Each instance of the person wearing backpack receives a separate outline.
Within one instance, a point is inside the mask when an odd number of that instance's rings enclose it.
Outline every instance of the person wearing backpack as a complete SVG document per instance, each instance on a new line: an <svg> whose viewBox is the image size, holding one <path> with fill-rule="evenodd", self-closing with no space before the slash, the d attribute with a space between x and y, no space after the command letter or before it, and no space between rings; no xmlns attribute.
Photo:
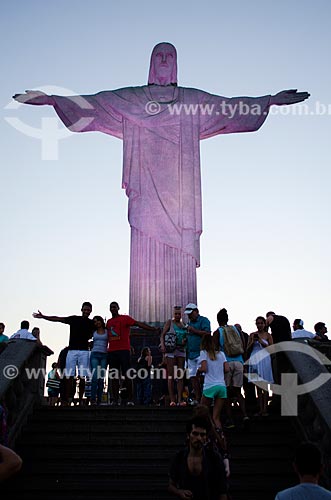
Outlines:
<svg viewBox="0 0 331 500"><path fill-rule="evenodd" d="M225 375L225 380L228 391L228 398L225 405L228 421L224 426L227 428L235 428L232 414L231 399L235 399L238 401L244 422L249 419L246 412L245 400L241 392L243 385L244 348L241 336L238 330L232 325L228 325L228 314L226 309L222 308L217 315L217 319L219 327L213 334L215 345L220 347L220 351L224 352L230 370Z"/></svg>

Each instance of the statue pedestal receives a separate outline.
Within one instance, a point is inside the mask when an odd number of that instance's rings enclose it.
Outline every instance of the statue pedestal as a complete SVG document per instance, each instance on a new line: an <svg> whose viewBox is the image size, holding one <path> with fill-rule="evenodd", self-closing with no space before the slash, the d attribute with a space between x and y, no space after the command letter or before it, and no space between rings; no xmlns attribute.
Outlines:
<svg viewBox="0 0 331 500"><path fill-rule="evenodd" d="M135 327L131 327L130 332L130 337L131 345L135 350L134 357L137 358L139 357L143 348L147 346L151 348L153 359L153 365L155 365L154 361L160 362L162 359L162 354L159 349L160 337L162 330L160 327L158 332L153 332L149 331L139 328Z"/></svg>

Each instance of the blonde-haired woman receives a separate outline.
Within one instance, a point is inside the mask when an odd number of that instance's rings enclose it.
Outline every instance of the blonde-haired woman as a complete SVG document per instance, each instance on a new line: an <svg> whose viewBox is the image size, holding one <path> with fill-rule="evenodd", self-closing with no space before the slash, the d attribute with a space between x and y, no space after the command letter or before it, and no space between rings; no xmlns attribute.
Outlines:
<svg viewBox="0 0 331 500"><path fill-rule="evenodd" d="M160 339L160 343L161 351L165 354L165 358L167 367L168 390L170 399L170 406L173 407L177 405L186 407L186 403L183 399L184 372L184 368L186 357L186 351L187 329L182 320L182 310L181 306L175 306L173 310L173 318L166 321ZM176 345L173 352L166 352L165 340L165 336L172 328L176 335ZM177 404L176 403L174 384L174 368L176 365L178 369L177 386Z"/></svg>
<svg viewBox="0 0 331 500"><path fill-rule="evenodd" d="M203 393L201 403L209 407L211 406L212 401L214 401L213 412L213 420L217 429L222 429L220 417L225 400L227 397L227 391L224 376L225 372L229 371L229 366L224 353L217 349L216 348L212 335L207 334L202 337L200 356L199 360L200 364L199 371L204 374Z"/></svg>

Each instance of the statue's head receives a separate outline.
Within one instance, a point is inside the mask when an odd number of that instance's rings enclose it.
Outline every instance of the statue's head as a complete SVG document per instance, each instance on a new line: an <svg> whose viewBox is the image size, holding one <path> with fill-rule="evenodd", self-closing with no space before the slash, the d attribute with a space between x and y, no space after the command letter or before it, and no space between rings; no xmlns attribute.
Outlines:
<svg viewBox="0 0 331 500"><path fill-rule="evenodd" d="M148 80L148 84L165 85L177 85L177 53L175 48L172 44L165 42L161 42L154 47L151 57L149 75Z"/></svg>

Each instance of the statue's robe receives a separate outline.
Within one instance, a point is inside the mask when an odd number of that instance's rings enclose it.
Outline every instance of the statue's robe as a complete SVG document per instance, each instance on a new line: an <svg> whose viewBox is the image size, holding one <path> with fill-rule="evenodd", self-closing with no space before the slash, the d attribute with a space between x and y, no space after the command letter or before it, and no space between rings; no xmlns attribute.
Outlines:
<svg viewBox="0 0 331 500"><path fill-rule="evenodd" d="M220 134L254 131L261 127L269 111L270 96L254 98L245 97L227 98L191 88L173 87L171 103L162 103L163 87L154 85L105 91L92 95L64 97L53 96L55 103L54 108L63 122L70 130L75 132L98 131L123 139L123 186L129 199L128 216L131 229L130 284L130 315L136 319L148 322L163 322L170 317L174 305L185 305L190 302L197 303L196 269L200 264L200 236L202 232L202 208L199 141ZM150 107L150 101L154 101L154 108ZM154 114L155 108L160 109Z"/></svg>

